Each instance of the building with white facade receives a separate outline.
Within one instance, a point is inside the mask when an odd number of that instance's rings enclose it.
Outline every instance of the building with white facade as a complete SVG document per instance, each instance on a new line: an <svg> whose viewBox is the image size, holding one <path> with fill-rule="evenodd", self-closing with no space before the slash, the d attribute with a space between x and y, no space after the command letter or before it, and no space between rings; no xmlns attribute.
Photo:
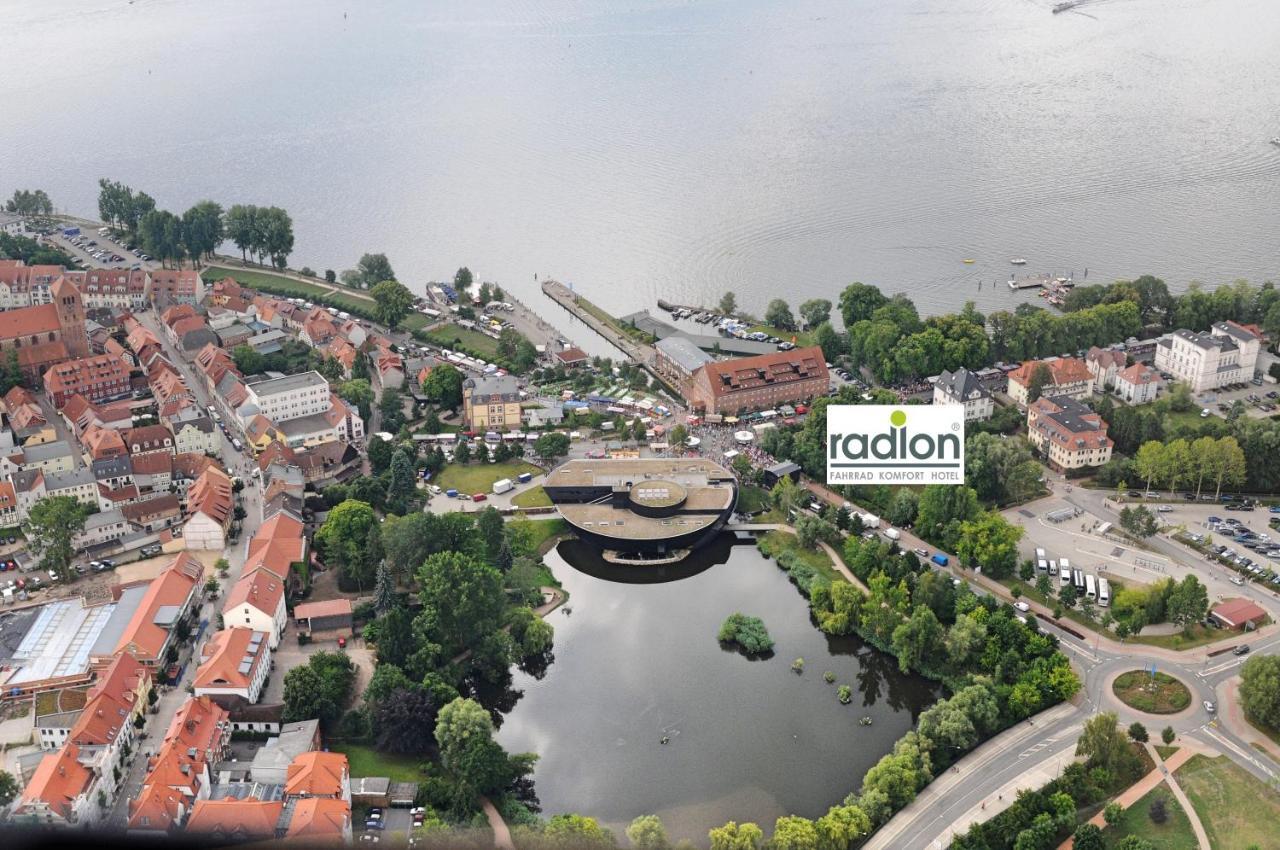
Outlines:
<svg viewBox="0 0 1280 850"><path fill-rule="evenodd" d="M933 399L933 404L962 404L965 410L965 421L978 421L990 418L994 411L994 402L991 394L983 385L976 374L963 367L953 372L943 371L935 383Z"/></svg>
<svg viewBox="0 0 1280 850"><path fill-rule="evenodd" d="M330 393L328 381L315 370L251 383L246 386L247 400L238 413L245 424L255 415L260 414L277 423L322 413L330 408Z"/></svg>
<svg viewBox="0 0 1280 850"><path fill-rule="evenodd" d="M198 697L207 696L216 701L221 697L236 697L256 704L269 673L270 663L269 634L247 628L231 627L215 633L201 650L201 662L193 681L194 694Z"/></svg>
<svg viewBox="0 0 1280 850"><path fill-rule="evenodd" d="M1163 381L1158 372L1144 364L1135 364L1118 372L1114 380L1114 389L1118 397L1131 405L1138 405L1148 403L1156 399Z"/></svg>
<svg viewBox="0 0 1280 850"><path fill-rule="evenodd" d="M1159 370L1173 375L1174 379L1188 384L1193 392L1198 393L1216 389L1230 384L1247 382L1252 379L1261 346L1261 335L1253 330L1234 322L1228 321L1215 324L1208 333L1196 333L1182 328L1159 338L1155 353L1155 367Z"/></svg>

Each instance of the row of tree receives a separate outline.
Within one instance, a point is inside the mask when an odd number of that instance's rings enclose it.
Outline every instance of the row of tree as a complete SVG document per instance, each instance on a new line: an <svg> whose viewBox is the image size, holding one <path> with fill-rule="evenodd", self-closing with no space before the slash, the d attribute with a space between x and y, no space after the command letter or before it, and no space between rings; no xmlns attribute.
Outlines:
<svg viewBox="0 0 1280 850"><path fill-rule="evenodd" d="M15 190L13 195L5 204L4 211L26 218L52 217L54 210L54 205L45 191L41 189L34 190Z"/></svg>
<svg viewBox="0 0 1280 850"><path fill-rule="evenodd" d="M1234 486L1245 482L1247 475L1246 456L1234 437L1213 438L1205 436L1194 440L1176 439L1168 443L1152 440L1142 444L1134 458L1134 471L1144 480L1147 491L1155 483L1163 484L1172 491L1182 487L1193 488L1197 498L1206 484L1213 485L1215 499L1220 495L1223 484Z"/></svg>
<svg viewBox="0 0 1280 850"><path fill-rule="evenodd" d="M1208 290L1201 284L1194 281L1181 296L1171 296L1165 282L1152 276L1144 276L1132 281L1118 281L1112 284L1075 287L1065 300L1062 309L1067 312L1075 312L1102 304L1129 302L1137 304L1144 325L1163 331L1184 328L1197 331L1207 330L1214 323L1226 320L1258 324L1274 338L1280 333L1280 291L1270 282L1256 287L1242 280Z"/></svg>

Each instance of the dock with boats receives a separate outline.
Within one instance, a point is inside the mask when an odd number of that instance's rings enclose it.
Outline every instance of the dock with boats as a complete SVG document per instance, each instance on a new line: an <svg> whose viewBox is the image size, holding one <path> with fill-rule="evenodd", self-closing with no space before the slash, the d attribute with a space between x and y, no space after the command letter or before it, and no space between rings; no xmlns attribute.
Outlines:
<svg viewBox="0 0 1280 850"><path fill-rule="evenodd" d="M1060 306L1075 284L1073 276L1065 276L1046 273L1042 274L1019 277L1011 277L1007 284L1010 290L1017 291L1028 289L1040 289L1040 296L1046 298L1051 305Z"/></svg>

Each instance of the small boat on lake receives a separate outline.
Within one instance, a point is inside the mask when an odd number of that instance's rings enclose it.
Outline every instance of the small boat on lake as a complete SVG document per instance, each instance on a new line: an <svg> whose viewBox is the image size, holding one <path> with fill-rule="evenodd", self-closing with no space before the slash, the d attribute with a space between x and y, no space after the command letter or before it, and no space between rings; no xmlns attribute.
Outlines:
<svg viewBox="0 0 1280 850"><path fill-rule="evenodd" d="M1019 266L1027 264L1027 259L1018 257L1020 258L1012 258L1009 262L1013 265L1019 265Z"/></svg>
<svg viewBox="0 0 1280 850"><path fill-rule="evenodd" d="M963 258L963 263L968 264L973 264L977 261L976 260L972 258L965 258L964 260Z"/></svg>

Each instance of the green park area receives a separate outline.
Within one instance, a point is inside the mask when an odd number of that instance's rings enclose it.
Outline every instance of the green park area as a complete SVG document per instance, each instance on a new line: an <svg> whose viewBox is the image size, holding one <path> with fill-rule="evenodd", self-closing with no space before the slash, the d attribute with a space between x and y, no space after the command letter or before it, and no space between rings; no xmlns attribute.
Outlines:
<svg viewBox="0 0 1280 850"><path fill-rule="evenodd" d="M769 531L758 540L758 546L761 552L774 559L789 572L793 572L794 568L788 564L798 564L833 583L840 583L846 580L834 566L829 556L820 547L805 548L801 545L798 535L782 531Z"/></svg>
<svg viewBox="0 0 1280 850"><path fill-rule="evenodd" d="M1107 828L1104 833L1110 847L1115 847L1124 836L1136 835L1149 841L1160 850L1197 850L1198 845L1188 817L1168 787L1162 783L1125 810L1117 823ZM1153 815L1152 805L1163 805L1163 815Z"/></svg>
<svg viewBox="0 0 1280 850"><path fill-rule="evenodd" d="M450 324L433 330L419 330L415 335L416 339L453 350L458 350L491 361L498 357L498 340L480 332Z"/></svg>
<svg viewBox="0 0 1280 850"><path fill-rule="evenodd" d="M1280 793L1267 786L1224 756L1212 757L1197 754L1175 773L1179 783L1189 798L1205 829L1212 847L1222 848L1277 847L1276 828L1280 821Z"/></svg>
<svg viewBox="0 0 1280 850"><path fill-rule="evenodd" d="M511 460L497 463L450 464L442 470L435 482L443 489L456 489L461 493L471 494L480 493L490 494L495 482L505 478L515 480L519 474L525 473L538 474L541 470L537 467L521 460Z"/></svg>
<svg viewBox="0 0 1280 850"><path fill-rule="evenodd" d="M753 514L769 508L769 492L763 488L751 485L745 485L740 488L737 509L740 513Z"/></svg>
<svg viewBox="0 0 1280 850"><path fill-rule="evenodd" d="M213 265L208 265L202 272L202 277L208 284L230 276L243 286L269 294L286 297L297 297L366 317L372 314L373 304L371 298L345 294L341 291L342 287L335 285L338 291L330 292L331 285L320 283L311 283L271 273Z"/></svg>
<svg viewBox="0 0 1280 850"><path fill-rule="evenodd" d="M542 486L538 485L523 492L516 495L512 500L512 504L517 507L526 509L530 508L547 507L551 506L552 502Z"/></svg>
<svg viewBox="0 0 1280 850"><path fill-rule="evenodd" d="M334 751L342 753L348 757L350 774L353 778L368 777L387 777L394 782L418 782L424 777L420 769L421 759L416 757L380 752L369 746L353 744L340 744L332 747Z"/></svg>
<svg viewBox="0 0 1280 850"><path fill-rule="evenodd" d="M1154 677L1147 671L1135 670L1121 674L1113 683L1113 691L1118 698L1129 707L1151 714L1168 714L1180 712L1189 705L1191 700L1190 691L1182 682L1168 674L1157 672Z"/></svg>

